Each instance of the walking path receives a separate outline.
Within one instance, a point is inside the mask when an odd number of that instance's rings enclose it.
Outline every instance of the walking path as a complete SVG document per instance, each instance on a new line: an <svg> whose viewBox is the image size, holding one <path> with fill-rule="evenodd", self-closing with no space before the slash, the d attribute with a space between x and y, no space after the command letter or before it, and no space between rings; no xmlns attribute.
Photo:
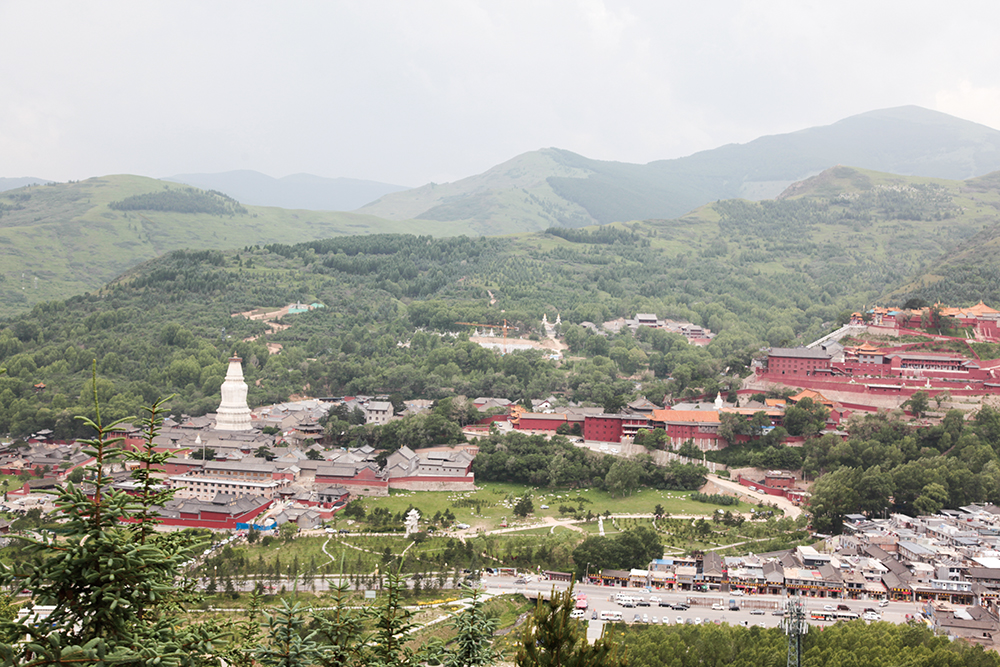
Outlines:
<svg viewBox="0 0 1000 667"><path fill-rule="evenodd" d="M803 510L790 501L783 497L769 495L749 490L748 488L734 481L709 474L707 477L709 481L724 489L734 492L737 496L749 500L754 503L762 502L766 504L775 504L779 509L783 510L788 517L794 519L802 514Z"/></svg>

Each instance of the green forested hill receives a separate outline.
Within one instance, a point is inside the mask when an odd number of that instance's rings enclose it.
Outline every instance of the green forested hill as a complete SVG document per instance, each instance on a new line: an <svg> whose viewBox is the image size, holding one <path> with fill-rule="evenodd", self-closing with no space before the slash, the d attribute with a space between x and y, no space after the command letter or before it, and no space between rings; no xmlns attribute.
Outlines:
<svg viewBox="0 0 1000 667"><path fill-rule="evenodd" d="M291 243L343 234L415 231L435 235L462 233L466 227L450 223L430 223L416 228L410 223L388 221L362 214L290 210L268 207L218 206L192 210L182 206L136 205L136 201L117 210L109 205L133 197L187 192L190 187L137 176L109 176L71 183L24 187L0 193L0 315L22 311L38 303L96 289L130 267L177 248L227 249L250 243ZM224 198L196 191L208 199L223 202Z"/></svg>
<svg viewBox="0 0 1000 667"><path fill-rule="evenodd" d="M793 183L838 165L850 165L878 171L950 179L972 178L1000 169L1000 131L920 107L909 106L869 112L848 118L831 125L760 138L745 144L732 144L681 158L640 164L595 160L561 149L549 148L520 155L479 175L446 184L433 184L385 196L359 211L387 218L465 221L479 233L495 233L496 227L510 232L539 230L555 225L575 227L652 218L673 218L712 201L735 198L766 199L775 197Z"/></svg>
<svg viewBox="0 0 1000 667"><path fill-rule="evenodd" d="M935 262L923 266L913 278L894 290L890 296L900 302L912 297L921 298L929 302L962 303L982 299L989 303L1000 303L1000 227L996 224L1000 211L1000 171L962 183L961 198L955 202L961 206L963 217L971 221L974 235Z"/></svg>
<svg viewBox="0 0 1000 667"><path fill-rule="evenodd" d="M183 193L189 186L135 176L109 176L73 183L30 186L0 193L0 315L22 312L35 304L95 289L130 267L174 249L230 249L244 244L293 243L345 234L387 233L497 235L542 231L551 227L577 228L613 221L674 218L708 203L740 197L752 200L775 196L793 182L839 163L896 172L953 178L979 175L1000 168L1000 131L913 106L862 114L831 125L724 147L683 158L640 165L589 159L564 150L550 149L523 154L484 173L449 184L435 184L388 195L352 214L223 204L225 195L198 192L219 204L193 210L179 202L134 204L153 194ZM957 198L962 225L975 217L972 211L993 200L987 176L964 185L940 183ZM693 226L696 244L714 230ZM837 233L816 240L838 245ZM980 195L957 192L961 188L987 190ZM906 179L899 182L930 183L933 179ZM110 207L134 196L133 205ZM940 248L935 240L927 248Z"/></svg>
<svg viewBox="0 0 1000 667"><path fill-rule="evenodd" d="M315 395L398 393L405 398L492 395L518 400L556 393L601 404L641 391L653 398L725 387L763 346L789 344L824 333L858 307L884 297L920 270L968 250L974 236L997 222L986 214L1000 195L985 188L973 194L982 206L972 208L967 184L836 168L802 184L777 202L720 201L680 218L491 238L391 235L345 236L299 244L245 245L237 251L177 251L134 268L102 290L63 301L48 302L0 325L0 364L8 367L10 377L0 379L0 431L26 432L43 426L72 429L71 415L86 410L85 384L92 360L118 395L110 409L126 413L159 395L177 392L174 408L198 414L215 408L227 356L235 350L245 359L253 404L282 399L295 392ZM561 315L572 356L586 359L558 365L535 352L498 356L464 340L459 322L499 323L505 317L519 328L518 335L539 334L541 315ZM692 321L719 333L706 349L690 346L679 335L650 330L603 339L576 324L633 316L639 311ZM264 344L265 324L231 316L258 307L279 307L295 302L322 302L326 308L284 318L289 328L266 337L285 348L271 356ZM39 381L48 386L40 395L31 389Z"/></svg>

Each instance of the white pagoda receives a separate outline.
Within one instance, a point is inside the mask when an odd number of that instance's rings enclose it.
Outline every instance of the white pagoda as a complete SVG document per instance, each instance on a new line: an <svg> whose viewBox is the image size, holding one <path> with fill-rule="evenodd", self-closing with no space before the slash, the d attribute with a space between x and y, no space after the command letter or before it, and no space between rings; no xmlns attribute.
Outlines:
<svg viewBox="0 0 1000 667"><path fill-rule="evenodd" d="M247 401L248 387L244 380L240 357L231 357L225 380L221 387L221 403L218 409L215 426L216 430L232 431L252 431L251 414Z"/></svg>

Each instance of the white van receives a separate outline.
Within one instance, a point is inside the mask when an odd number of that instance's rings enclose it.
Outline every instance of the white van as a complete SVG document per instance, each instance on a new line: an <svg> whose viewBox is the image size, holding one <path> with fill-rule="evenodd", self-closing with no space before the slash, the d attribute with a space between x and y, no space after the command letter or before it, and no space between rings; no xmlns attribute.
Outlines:
<svg viewBox="0 0 1000 667"><path fill-rule="evenodd" d="M602 611L600 614L600 620L605 621L621 621L623 617L622 612L618 611Z"/></svg>

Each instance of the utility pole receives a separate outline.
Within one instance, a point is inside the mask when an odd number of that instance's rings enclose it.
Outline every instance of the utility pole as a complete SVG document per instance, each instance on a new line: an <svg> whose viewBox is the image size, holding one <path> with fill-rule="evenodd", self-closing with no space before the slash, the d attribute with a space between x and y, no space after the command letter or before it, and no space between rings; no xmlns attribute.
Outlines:
<svg viewBox="0 0 1000 667"><path fill-rule="evenodd" d="M781 622L781 626L788 637L787 661L786 667L802 667L802 636L808 632L809 627L801 601L798 597L792 597L786 607L786 612Z"/></svg>

